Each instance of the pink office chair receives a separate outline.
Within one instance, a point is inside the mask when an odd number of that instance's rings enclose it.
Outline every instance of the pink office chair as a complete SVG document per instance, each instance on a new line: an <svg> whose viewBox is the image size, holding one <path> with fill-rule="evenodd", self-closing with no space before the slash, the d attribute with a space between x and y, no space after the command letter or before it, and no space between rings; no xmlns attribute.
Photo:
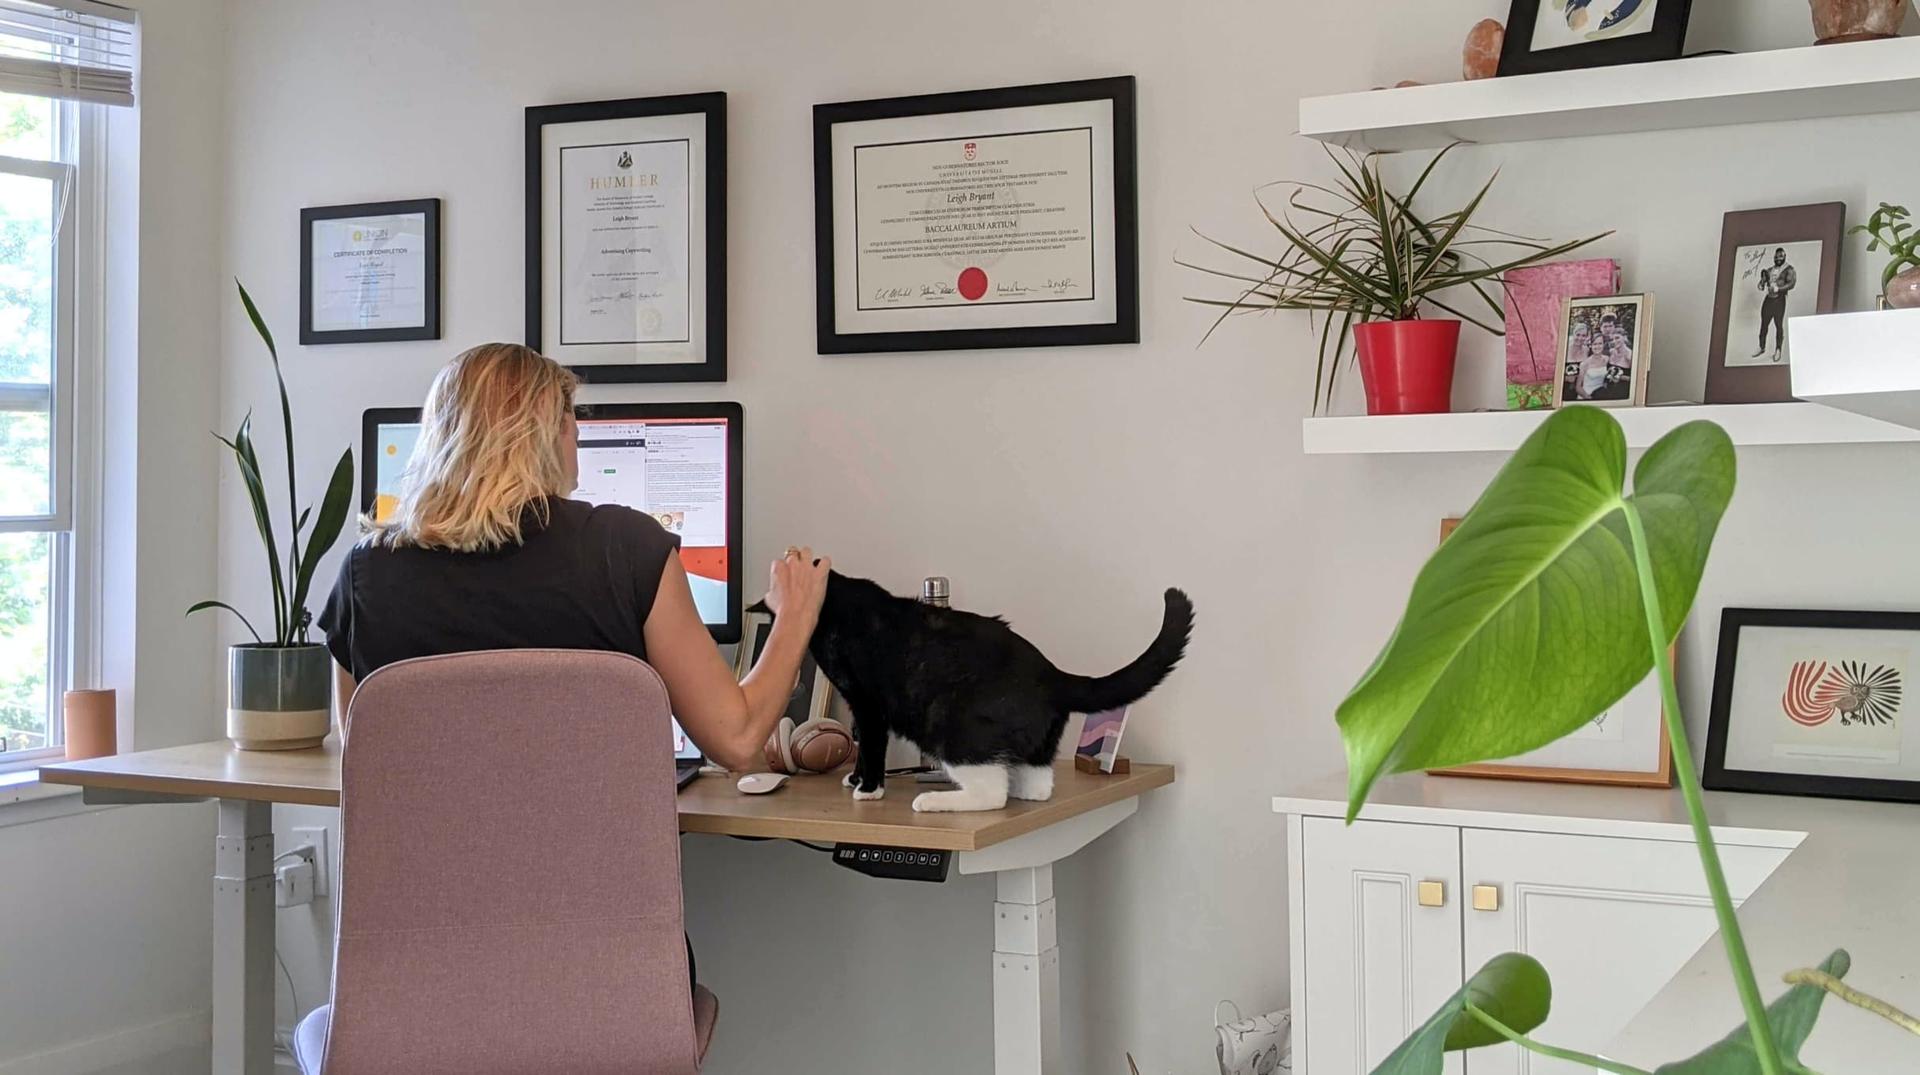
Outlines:
<svg viewBox="0 0 1920 1075"><path fill-rule="evenodd" d="M294 1056L305 1075L561 1073L697 1073L718 1013L713 995L689 984L668 700L654 670L627 655L522 649L435 657L399 662L370 675L352 700L342 776L342 835L332 1002L302 1020L294 1036Z"/></svg>

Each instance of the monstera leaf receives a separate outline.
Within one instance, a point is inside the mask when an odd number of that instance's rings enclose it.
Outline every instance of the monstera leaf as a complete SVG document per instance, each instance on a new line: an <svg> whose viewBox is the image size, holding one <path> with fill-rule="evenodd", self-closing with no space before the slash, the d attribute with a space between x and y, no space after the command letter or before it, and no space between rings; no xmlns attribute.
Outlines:
<svg viewBox="0 0 1920 1075"><path fill-rule="evenodd" d="M1443 1070L1443 1053L1498 1043L1507 1039L1466 1012L1469 1002L1517 1033L1526 1033L1543 1023L1549 1014L1551 987L1547 973L1538 961L1521 953L1504 953L1489 961L1373 1071L1373 1075L1438 1075Z"/></svg>
<svg viewBox="0 0 1920 1075"><path fill-rule="evenodd" d="M1652 668L1652 652L1625 511L1631 503L1642 517L1664 624L1663 648L1672 641L1691 607L1715 532L1734 488L1735 462L1731 442L1719 427L1702 421L1681 425L1648 449L1635 471L1633 493L1624 491L1627 451L1620 425L1603 409L1575 407L1554 413L1514 454L1463 521L1420 572L1400 624L1379 657L1337 710L1348 759L1350 820L1380 774L1485 761L1530 751L1570 733L1628 693Z"/></svg>
<svg viewBox="0 0 1920 1075"><path fill-rule="evenodd" d="M1797 1064L1799 1051L1811 1033L1827 992L1816 986L1801 984L1792 987L1766 1008L1766 1018L1783 1059ZM1743 1022L1718 1042L1693 1057L1656 1068L1655 1075L1758 1075L1762 1070L1748 1026ZM1844 950L1835 950L1818 969L1835 978L1842 978L1850 968L1850 955Z"/></svg>

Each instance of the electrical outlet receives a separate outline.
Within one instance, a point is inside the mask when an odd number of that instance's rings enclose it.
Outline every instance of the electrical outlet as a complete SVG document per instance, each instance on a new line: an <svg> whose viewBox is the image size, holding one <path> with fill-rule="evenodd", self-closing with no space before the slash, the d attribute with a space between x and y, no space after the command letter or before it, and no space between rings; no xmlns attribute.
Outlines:
<svg viewBox="0 0 1920 1075"><path fill-rule="evenodd" d="M302 848L290 853L275 866L275 884L276 906L283 908L310 905L314 899L315 867L310 848Z"/></svg>
<svg viewBox="0 0 1920 1075"><path fill-rule="evenodd" d="M323 826L297 827L291 830L290 850L297 850L303 847L313 848L312 856L315 872L313 892L317 898L330 897L331 865L328 828Z"/></svg>

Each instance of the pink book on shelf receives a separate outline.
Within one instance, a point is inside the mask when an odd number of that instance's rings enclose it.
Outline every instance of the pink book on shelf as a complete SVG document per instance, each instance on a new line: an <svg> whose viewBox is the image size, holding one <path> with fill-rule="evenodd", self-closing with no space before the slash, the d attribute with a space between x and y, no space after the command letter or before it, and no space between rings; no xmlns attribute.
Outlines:
<svg viewBox="0 0 1920 1075"><path fill-rule="evenodd" d="M1567 299L1618 294L1620 269L1613 259L1594 259L1543 264L1517 269L1506 274L1505 324L1507 409L1551 408L1556 370L1561 316Z"/></svg>

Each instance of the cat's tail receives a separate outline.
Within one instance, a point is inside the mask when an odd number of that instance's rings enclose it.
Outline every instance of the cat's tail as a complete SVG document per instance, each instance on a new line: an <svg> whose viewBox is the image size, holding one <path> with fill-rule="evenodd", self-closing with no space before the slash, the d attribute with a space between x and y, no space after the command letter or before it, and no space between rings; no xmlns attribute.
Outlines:
<svg viewBox="0 0 1920 1075"><path fill-rule="evenodd" d="M1191 601L1183 591L1171 587L1165 593L1165 612L1160 632L1144 653L1122 669L1104 677L1087 677L1058 672L1053 685L1053 699L1061 708L1071 712L1096 713L1131 704L1155 689L1171 672L1183 656L1193 627L1194 611Z"/></svg>

